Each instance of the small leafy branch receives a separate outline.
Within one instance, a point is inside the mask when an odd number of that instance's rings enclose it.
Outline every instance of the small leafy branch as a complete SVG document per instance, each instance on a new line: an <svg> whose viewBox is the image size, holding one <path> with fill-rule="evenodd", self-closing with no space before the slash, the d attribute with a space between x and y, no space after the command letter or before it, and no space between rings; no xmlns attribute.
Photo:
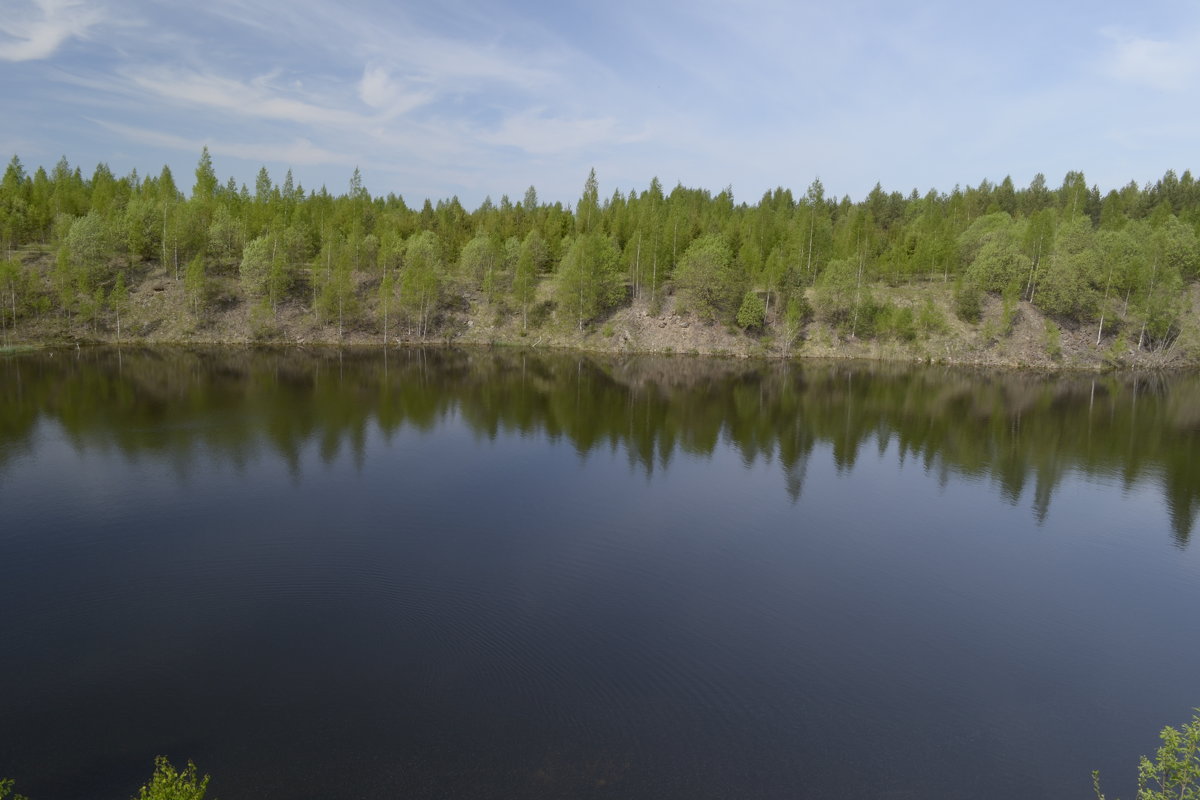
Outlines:
<svg viewBox="0 0 1200 800"><path fill-rule="evenodd" d="M165 756L160 756L155 759L155 770L149 782L141 787L138 796L133 800L204 800L210 776L199 777L195 766L190 760L182 771L177 771ZM13 787L13 781L9 779L0 779L0 800L29 800L20 794L9 795Z"/></svg>
<svg viewBox="0 0 1200 800"><path fill-rule="evenodd" d="M1200 800L1200 709L1196 709L1192 721L1178 729L1168 726L1159 734L1164 745L1158 749L1154 761L1142 755L1139 763L1138 776L1137 800ZM1093 772L1093 784L1098 800L1106 800L1100 789L1099 772Z"/></svg>

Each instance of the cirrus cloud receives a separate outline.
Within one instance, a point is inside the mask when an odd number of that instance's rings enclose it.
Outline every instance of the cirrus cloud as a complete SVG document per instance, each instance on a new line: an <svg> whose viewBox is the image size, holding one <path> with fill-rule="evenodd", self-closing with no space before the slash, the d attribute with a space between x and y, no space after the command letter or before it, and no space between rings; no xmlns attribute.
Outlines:
<svg viewBox="0 0 1200 800"><path fill-rule="evenodd" d="M11 61L43 60L54 54L64 42L73 37L85 37L90 29L102 20L103 14L99 7L76 0L35 0L31 3L19 4L5 10L0 17L0 60Z"/></svg>

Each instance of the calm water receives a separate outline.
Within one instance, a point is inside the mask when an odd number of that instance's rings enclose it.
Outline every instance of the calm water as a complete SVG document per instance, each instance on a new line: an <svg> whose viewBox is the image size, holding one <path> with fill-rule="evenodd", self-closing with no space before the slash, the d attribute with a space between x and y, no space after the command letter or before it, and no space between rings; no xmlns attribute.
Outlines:
<svg viewBox="0 0 1200 800"><path fill-rule="evenodd" d="M1137 755L1154 751L1161 726L1185 722L1200 703L1200 549L1200 378L1140 376L1051 378L958 370L836 365L773 366L680 359L611 360L459 351L373 353L66 351L0 359L0 770L35 800L130 797L148 774L155 754L197 761L218 798L1090 798L1090 770L1100 768L1110 795L1131 796Z"/></svg>

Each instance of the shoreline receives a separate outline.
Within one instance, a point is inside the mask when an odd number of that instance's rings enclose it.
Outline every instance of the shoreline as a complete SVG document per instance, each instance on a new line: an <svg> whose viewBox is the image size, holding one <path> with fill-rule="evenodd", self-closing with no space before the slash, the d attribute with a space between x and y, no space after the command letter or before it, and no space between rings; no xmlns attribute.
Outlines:
<svg viewBox="0 0 1200 800"><path fill-rule="evenodd" d="M909 330L904 337L877 333L870 338L856 338L819 316L807 316L788 346L778 308L768 313L762 329L754 333L682 310L669 294L656 308L645 299L632 299L581 330L550 317L524 327L518 312L475 293L464 293L455 306L443 312L423 338L412 319L399 314L389 315L385 338L381 308L365 303L346 320L322 319L298 299L280 303L273 309L239 300L199 315L190 312L182 284L161 273L133 288L119 325L112 314L85 323L53 313L26 320L0 331L0 355L35 347L129 346L140 347L431 347L464 346L620 355L686 355L803 362L814 358L919 365L949 365L1053 373L1137 370L1186 370L1200 368L1200 284L1190 288L1182 333L1166 353L1136 349L1137 329L1123 331L1110 323L1097 345L1097 326L1049 316L1027 301L1006 309L1000 297L984 296L979 322L967 323L953 314L952 287L941 282L906 287L871 286L873 294L900 308L915 309L925 305L936 310L936 325Z"/></svg>
<svg viewBox="0 0 1200 800"><path fill-rule="evenodd" d="M187 340L135 339L113 340L81 338L0 345L0 357L30 354L46 351L82 350L115 350L146 351L151 350L216 351L306 351L317 352L350 351L357 353L410 351L428 349L436 350L499 351L562 356L576 354L594 357L664 358L763 363L775 366L786 364L804 365L837 362L902 367L945 367L1043 375L1086 375L1142 373L1184 373L1200 371L1200 363L1180 360L1171 363L1110 365L1069 363L1051 364L1032 364L1001 360L923 360L916 358L894 358L853 353L801 353L790 355L717 352L683 352L668 350L610 349L556 344L533 344L522 342L455 340L396 340L387 344L360 340L252 341L241 339L191 339Z"/></svg>

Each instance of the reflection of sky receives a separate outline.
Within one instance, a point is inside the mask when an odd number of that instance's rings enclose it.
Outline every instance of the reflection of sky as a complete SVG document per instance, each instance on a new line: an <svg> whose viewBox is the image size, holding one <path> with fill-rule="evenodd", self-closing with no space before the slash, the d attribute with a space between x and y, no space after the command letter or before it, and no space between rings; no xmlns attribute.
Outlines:
<svg viewBox="0 0 1200 800"><path fill-rule="evenodd" d="M998 495L1008 497L997 476L984 472L960 473L936 456L928 467L910 452L901 460L895 438L889 436L882 452L873 437L861 442L849 462L835 459L833 445L821 442L786 475L777 453L747 457L723 436L712 455L698 456L678 449L649 469L622 444L603 443L589 452L579 452L568 438L501 429L495 438L482 435L452 411L430 433L405 426L389 433L369 419L363 448L344 437L308 436L287 459L266 438L241 442L236 459L198 441L181 447L175 438L165 451L124 452L112 442L69 438L58 423L42 418L22 447L29 450L8 458L0 485L0 498L8 508L29 513L43 506L60 504L78 523L134 504L152 512L179 512L237 496L252 484L255 500L245 499L245 507L285 501L288 494L330 479L345 485L346 492L386 497L413 493L454 503L461 486L493 498L514 493L536 472L542 509L571 494L577 480L596 480L592 462L624 463L631 473L641 476L650 495L636 511L651 511L680 483L690 492L715 490L753 476L739 491L754 496L753 503L775 502L783 484L809 509L819 500L837 496L852 508L865 496L890 508L933 487L928 510L935 513L949 489L979 491L978 501L999 508ZM1160 470L1146 467L1130 485L1114 465L1090 473L1069 467L1054 483L1045 523L1060 515L1098 538L1120 529L1126 535L1156 532L1169 525ZM1040 516L1036 481L1031 475L1009 503L1029 515ZM1138 524L1118 525L1104 516L1114 509L1131 514ZM639 501L641 494L613 488L624 508ZM490 461L501 450L507 467L499 470ZM393 471L404 472L404 483L393 483ZM681 497L672 507L685 510L691 506ZM1101 509L1094 524L1081 524ZM59 497L59 502L48 500L48 490ZM405 464L422 464L415 472Z"/></svg>
<svg viewBox="0 0 1200 800"><path fill-rule="evenodd" d="M496 505L515 497L544 515L555 512L564 522L617 504L635 517L660 519L662 508L700 526L708 521L694 516L705 506L691 502L693 496L732 491L748 506L773 506L787 488L797 489L797 514L807 528L840 516L845 509L916 509L941 524L951 496L970 506L989 507L988 519L1008 518L1007 506L1020 512L1022 527L1038 518L1037 481L1027 480L1018 498L1009 498L996 477L985 473L962 474L935 458L927 469L923 458L899 458L899 445L891 438L881 452L871 438L860 444L851 464L838 462L832 444L818 443L793 472L804 482L789 487L778 453L747 458L725 437L707 457L677 450L648 470L622 445L603 444L583 454L566 438L501 429L496 438L483 437L452 412L430 432L404 426L388 433L369 420L361 452L346 439L329 440L317 434L301 442L293 464L265 440L245 442L235 460L205 445L191 445L180 451L124 453L112 443L70 439L55 421L40 420L31 435L31 450L6 465L0 501L20 517L57 512L66 531L103 519L115 522L130 515L199 516L212 506L231 506L266 520L270 508L317 489L353 513L370 513L379 498L420 498L435 504ZM1042 529L1104 542L1115 536L1156 536L1170 527L1159 471L1145 469L1130 486L1118 475L1069 469L1056 482ZM631 475L642 483L636 492L626 486ZM965 521L965 529L979 528L980 521ZM865 525L890 523L885 517Z"/></svg>
<svg viewBox="0 0 1200 800"><path fill-rule="evenodd" d="M72 446L54 423L38 426L32 452L0 487L7 526L0 534L0 632L25 657L0 664L0 684L24 687L10 716L24 741L0 745L66 782L144 750L194 758L225 781L220 796L236 799L268 770L294 792L329 788L329 774L346 793L381 796L390 765L414 753L404 769L507 780L551 753L619 753L630 764L626 796L663 797L695 776L731 796L780 793L788 780L832 790L847 778L932 797L946 777L990 776L973 796L1067 795L1097 767L1119 782L1159 729L1191 708L1200 642L1178 634L1200 597L1198 548L1176 549L1154 480L1141 480L1128 492L1067 470L1044 522L1034 519L1032 486L1012 505L984 478L961 479L867 442L849 467L837 465L831 443L814 445L799 498L791 500L775 458L746 459L723 439L709 456L679 452L648 475L619 444L580 456L569 438L504 431L488 439L452 412L430 431L367 425L361 456L345 441L331 451L317 434L299 445L299 471L265 442L250 448L241 466L204 451L178 471L170 455L146 451L132 460L113 447ZM53 743L53 757L35 755L42 741ZM364 758L384 767L355 771Z"/></svg>

